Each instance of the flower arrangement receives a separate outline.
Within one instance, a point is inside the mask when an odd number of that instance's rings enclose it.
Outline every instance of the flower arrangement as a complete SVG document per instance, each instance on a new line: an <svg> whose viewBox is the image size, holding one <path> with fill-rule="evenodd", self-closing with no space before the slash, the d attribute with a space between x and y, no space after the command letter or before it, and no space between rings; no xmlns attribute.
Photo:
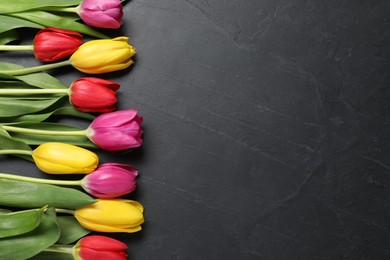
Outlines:
<svg viewBox="0 0 390 260"><path fill-rule="evenodd" d="M139 171L132 165L113 162L99 164L99 157L90 149L100 149L111 152L124 151L140 147L143 142L142 117L135 108L117 110L117 91L121 86L116 82L96 76L87 76L76 79L68 86L44 71L70 65L82 73L99 75L125 69L134 63L135 48L128 43L129 38L125 36L111 38L100 32L99 28L118 29L123 23L123 0L38 0L34 1L16 0L10 1L0 0L0 51L31 51L37 61L46 63L32 68L0 61L0 155L13 156L29 161L44 174L59 175L84 174L85 176L76 180L65 180L29 177L14 173L0 173L0 259L32 259L42 257L55 260L60 253L78 259L127 259L127 245L108 236L92 234L93 232L108 233L124 232L131 233L140 231L144 220L142 203L121 197L136 190L136 181ZM18 28L30 28L37 30L32 45L14 45L8 44L16 38L4 37L10 33L17 35ZM89 126L84 129L71 125L51 121L52 116L69 116L89 120ZM83 42L84 35L97 38Z"/></svg>

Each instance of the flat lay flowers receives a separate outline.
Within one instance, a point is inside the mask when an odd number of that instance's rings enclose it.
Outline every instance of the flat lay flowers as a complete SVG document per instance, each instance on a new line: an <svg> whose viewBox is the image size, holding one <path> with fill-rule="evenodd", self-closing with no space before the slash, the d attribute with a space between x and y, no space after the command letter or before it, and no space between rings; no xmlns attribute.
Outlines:
<svg viewBox="0 0 390 260"><path fill-rule="evenodd" d="M29 177L17 172L0 172L0 259L55 259L60 255L76 259L127 259L127 244L111 237L110 233L132 233L141 231L144 221L144 206L139 202L129 198L137 187L136 182L140 171L132 165L113 161L102 163L94 149L113 153L124 152L139 148L143 143L143 116L134 107L117 110L117 96L120 84L109 79L112 72L125 70L134 63L135 47L131 45L126 34L108 38L100 29L119 29L123 23L123 0L40 0L32 1L18 0L10 1L0 0L0 51L11 55L16 52L24 51L36 59L37 65L28 67L15 63L0 62L0 160L6 160L11 156L27 162L41 173L43 177ZM87 74L67 85L48 72L56 69L56 75L61 74L61 68L69 65L82 74ZM14 44L24 38L18 33L24 28L36 31L31 45ZM83 128L51 119L55 118L70 117L86 121L88 126Z"/></svg>

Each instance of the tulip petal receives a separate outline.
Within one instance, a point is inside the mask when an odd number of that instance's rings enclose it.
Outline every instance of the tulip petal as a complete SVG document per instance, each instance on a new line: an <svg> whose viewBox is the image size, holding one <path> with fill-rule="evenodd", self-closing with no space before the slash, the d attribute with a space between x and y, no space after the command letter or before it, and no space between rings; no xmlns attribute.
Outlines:
<svg viewBox="0 0 390 260"><path fill-rule="evenodd" d="M103 126L112 126L110 127L117 126L121 126L129 122L137 117L137 115L138 111L134 109L129 109L127 110L119 110L114 112L101 115L100 115L94 119L90 127L95 129L100 127L99 126L105 127Z"/></svg>
<svg viewBox="0 0 390 260"><path fill-rule="evenodd" d="M129 247L126 244L115 239L109 237L98 235L91 235L89 236L83 237L79 242L80 246L97 250L109 250L120 251L125 250Z"/></svg>
<svg viewBox="0 0 390 260"><path fill-rule="evenodd" d="M105 251L96 251L92 249L86 248L82 248L79 252L79 256L83 259L88 260L86 259L103 260L125 260L127 259L127 255L125 252Z"/></svg>
<svg viewBox="0 0 390 260"><path fill-rule="evenodd" d="M101 232L114 233L118 232L131 233L137 232L141 230L143 230L142 229L141 225L138 225L130 227L124 227L108 226L96 223L87 222L79 221L82 226L87 229L92 231Z"/></svg>

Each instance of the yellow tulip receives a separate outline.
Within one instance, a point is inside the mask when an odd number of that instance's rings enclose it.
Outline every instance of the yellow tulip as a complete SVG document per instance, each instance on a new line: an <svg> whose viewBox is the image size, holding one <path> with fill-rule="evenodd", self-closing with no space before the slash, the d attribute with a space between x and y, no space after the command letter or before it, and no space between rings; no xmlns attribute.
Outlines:
<svg viewBox="0 0 390 260"><path fill-rule="evenodd" d="M80 46L69 59L72 65L81 72L92 74L97 74L110 72L124 69L130 66L134 62L131 58L136 52L135 48L128 44L128 37L123 36L110 39L101 39L88 41Z"/></svg>
<svg viewBox="0 0 390 260"><path fill-rule="evenodd" d="M143 212L143 206L139 203L133 200L115 199L99 199L96 203L75 210L75 217L82 226L92 231L103 232L120 232L133 233L141 230L141 225L144 221Z"/></svg>
<svg viewBox="0 0 390 260"><path fill-rule="evenodd" d="M99 161L98 156L94 153L86 149L73 145L63 143L55 142L50 142L39 145L33 152L32 156L37 167L42 171L47 173L56 174L85 174L90 173L96 169L98 165Z"/></svg>

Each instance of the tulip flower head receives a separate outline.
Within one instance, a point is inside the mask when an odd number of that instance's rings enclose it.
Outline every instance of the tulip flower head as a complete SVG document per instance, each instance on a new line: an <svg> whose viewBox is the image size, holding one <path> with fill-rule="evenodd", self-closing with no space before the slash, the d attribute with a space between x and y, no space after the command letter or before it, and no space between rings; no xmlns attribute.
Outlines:
<svg viewBox="0 0 390 260"><path fill-rule="evenodd" d="M75 260L126 260L127 258L126 249L128 248L126 244L118 240L109 237L98 235L91 235L82 238L78 241L74 247L73 255Z"/></svg>
<svg viewBox="0 0 390 260"><path fill-rule="evenodd" d="M71 104L78 110L85 112L99 112L101 113L114 111L116 109L116 105L117 101L116 92L121 86L117 83L112 81L99 78L88 77L84 77L76 80L72 83L70 87L70 91L69 95Z"/></svg>
<svg viewBox="0 0 390 260"><path fill-rule="evenodd" d="M73 31L54 28L44 28L39 31L34 38L33 43L33 49L35 57L39 60L45 62L52 62L69 56L73 54L83 42L82 40L82 36L80 33Z"/></svg>
<svg viewBox="0 0 390 260"><path fill-rule="evenodd" d="M122 5L120 0L85 0L77 7L77 12L83 21L88 25L100 28L104 28L117 29L122 25L123 9Z"/></svg>
<svg viewBox="0 0 390 260"><path fill-rule="evenodd" d="M140 125L142 124L143 118L137 114L137 110L130 109L128 110L120 110L99 115L94 119L86 131L88 138L98 146L103 149L110 151L119 151L138 147L142 145L142 141L141 137L143 132Z"/></svg>
<svg viewBox="0 0 390 260"><path fill-rule="evenodd" d="M113 198L121 196L130 193L136 189L136 179L138 172L135 167L127 164L110 163L106 163L101 165L93 172L85 176L82 180L81 185L88 193L93 195L99 198Z"/></svg>
<svg viewBox="0 0 390 260"><path fill-rule="evenodd" d="M74 145L56 142L49 142L40 145L33 151L32 156L36 165L41 171L52 174L85 174L90 173L96 169L98 165L98 156L94 153L88 150Z"/></svg>
<svg viewBox="0 0 390 260"><path fill-rule="evenodd" d="M143 206L139 203L133 200L113 199L99 199L96 203L80 208L76 209L74 216L82 226L89 230L99 232L118 232L133 233L141 230L141 225L144 221L143 212Z"/></svg>
<svg viewBox="0 0 390 260"><path fill-rule="evenodd" d="M123 36L110 39L100 39L88 41L80 46L72 55L69 59L72 66L82 72L90 74L95 74L106 73L124 69L134 63L131 58L135 55L136 51L134 47L128 44L128 37Z"/></svg>

